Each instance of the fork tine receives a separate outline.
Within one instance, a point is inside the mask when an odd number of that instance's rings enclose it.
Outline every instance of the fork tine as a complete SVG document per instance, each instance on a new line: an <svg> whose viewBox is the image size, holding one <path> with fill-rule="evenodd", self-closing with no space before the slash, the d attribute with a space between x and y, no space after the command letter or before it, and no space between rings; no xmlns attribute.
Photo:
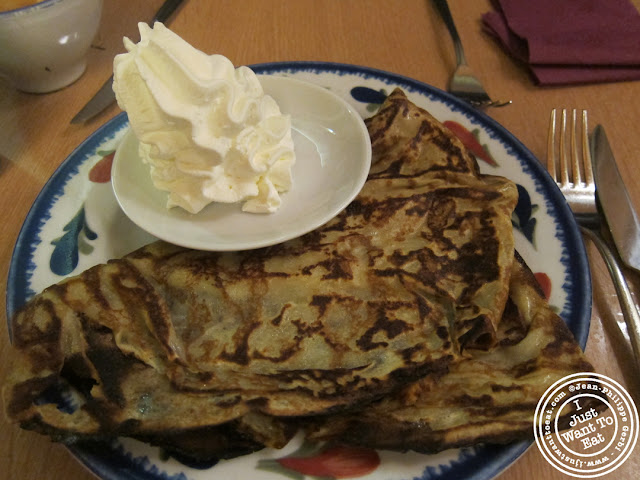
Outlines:
<svg viewBox="0 0 640 480"><path fill-rule="evenodd" d="M556 153L556 147L555 149L556 141L555 139L556 135L556 129L557 113L556 109L552 109L550 117L548 133L547 154L547 169L551 176L554 182L557 182Z"/></svg>
<svg viewBox="0 0 640 480"><path fill-rule="evenodd" d="M567 186L569 183L569 175L568 171L569 167L569 163L567 159L567 151L566 147L567 143L566 139L567 129L567 110L562 108L561 115L561 121L560 138L559 142L560 146L559 156L560 164L560 182L562 186Z"/></svg>
<svg viewBox="0 0 640 480"><path fill-rule="evenodd" d="M592 161L589 143L588 123L587 110L582 110L582 161L584 170L585 178L585 182L588 187L594 185L594 180L592 166Z"/></svg>
<svg viewBox="0 0 640 480"><path fill-rule="evenodd" d="M572 175L572 183L577 186L582 184L581 167L581 159L578 152L577 139L578 132L577 117L577 110L573 108L571 116L570 148L571 149Z"/></svg>

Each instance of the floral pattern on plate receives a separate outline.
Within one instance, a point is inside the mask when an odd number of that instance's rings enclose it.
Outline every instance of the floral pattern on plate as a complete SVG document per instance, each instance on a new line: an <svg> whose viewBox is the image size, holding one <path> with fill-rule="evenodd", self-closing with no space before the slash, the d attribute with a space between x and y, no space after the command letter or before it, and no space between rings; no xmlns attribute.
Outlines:
<svg viewBox="0 0 640 480"><path fill-rule="evenodd" d="M520 199L513 218L518 250L535 271L541 286L583 347L586 341L590 316L591 285L583 244L574 220L561 194L544 169L520 142L493 120L446 93L418 81L383 71L349 65L313 62L287 62L252 66L257 73L295 76L328 88L345 99L365 118L374 114L384 97L396 87L402 88L413 102L425 108L451 128L476 155L482 172L507 176L518 184ZM100 128L67 158L43 188L24 223L12 257L7 292L7 317L35 293L67 276L76 274L94 265L125 254L153 240L129 221L119 209L108 180L112 154L128 127L126 115L122 113ZM452 478L486 480L498 474L527 449L531 442L521 442L504 446L482 445L472 448L448 450L435 455L354 449L324 449L319 445L307 445L297 437L280 451L266 449L248 456L201 465L187 464L165 455L159 449L128 438L121 438L111 442L69 447L76 457L96 475L106 480L167 480L249 478L253 480L323 478L356 478L396 480Z"/></svg>

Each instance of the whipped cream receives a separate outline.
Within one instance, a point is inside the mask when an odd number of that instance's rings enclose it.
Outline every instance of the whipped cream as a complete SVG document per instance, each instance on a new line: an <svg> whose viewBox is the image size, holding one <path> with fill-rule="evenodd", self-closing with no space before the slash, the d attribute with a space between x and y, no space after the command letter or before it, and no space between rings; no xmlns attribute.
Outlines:
<svg viewBox="0 0 640 480"><path fill-rule="evenodd" d="M169 192L167 207L180 207L195 214L211 202L235 203L244 202L241 210L256 213L275 212L281 204L280 193L289 190L292 184L291 168L295 162L290 117L282 114L274 99L265 94L255 73L246 67L235 68L231 61L221 55L208 55L196 49L161 23L156 23L152 28L144 23L139 23L141 41L135 44L126 37L124 43L127 53L115 56L113 87L119 106L127 112L131 127L140 143L140 156L150 167L151 178L156 188Z"/></svg>

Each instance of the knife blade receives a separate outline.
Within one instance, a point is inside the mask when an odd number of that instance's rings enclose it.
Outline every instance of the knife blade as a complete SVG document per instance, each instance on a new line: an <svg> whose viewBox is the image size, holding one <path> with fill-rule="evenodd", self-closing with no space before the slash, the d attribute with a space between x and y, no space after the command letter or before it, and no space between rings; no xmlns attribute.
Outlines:
<svg viewBox="0 0 640 480"><path fill-rule="evenodd" d="M597 198L608 225L617 250L624 263L635 269L640 270L640 222L618 168L610 145L604 129L601 125L596 125L592 137L592 147L594 174Z"/></svg>
<svg viewBox="0 0 640 480"><path fill-rule="evenodd" d="M115 94L112 87L113 81L113 75L111 75L98 91L76 115L72 119L70 123L75 124L84 123L92 118L112 104L115 100ZM165 0L152 19L150 23L160 22L165 23L180 5L185 0Z"/></svg>

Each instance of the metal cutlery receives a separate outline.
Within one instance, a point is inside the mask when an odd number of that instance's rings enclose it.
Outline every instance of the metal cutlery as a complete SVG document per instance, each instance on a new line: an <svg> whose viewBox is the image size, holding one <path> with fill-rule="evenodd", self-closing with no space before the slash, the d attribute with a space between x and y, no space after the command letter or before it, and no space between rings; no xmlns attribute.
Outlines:
<svg viewBox="0 0 640 480"><path fill-rule="evenodd" d="M601 208L619 254L625 264L640 271L640 222L636 213L617 166L604 129L601 125L596 125L592 137L592 151L594 167L594 175L596 186L596 193L600 202Z"/></svg>
<svg viewBox="0 0 640 480"><path fill-rule="evenodd" d="M640 315L634 301L628 284L619 263L619 257L600 233L602 228L606 223L598 207L597 188L598 183L594 179L591 152L591 145L589 140L587 111L582 109L580 122L577 118L577 113L574 109L569 120L566 109L561 110L561 117L558 121L556 108L551 113L548 135L548 144L547 167L550 174L561 190L574 214L583 234L591 239L606 263L616 291L628 331L637 367L640 368ZM597 143L602 142L602 137L596 128L597 135L592 140ZM600 152L602 147L596 144L593 152ZM601 162L600 157L595 163Z"/></svg>
<svg viewBox="0 0 640 480"><path fill-rule="evenodd" d="M487 93L480 82L474 74L467 62L459 35L447 2L447 0L433 0L436 7L441 17L448 29L453 41L456 55L457 67L450 79L448 87L448 92L466 101L476 108L499 107L505 106L511 104L512 100L506 101L492 100Z"/></svg>
<svg viewBox="0 0 640 480"><path fill-rule="evenodd" d="M115 102L115 94L112 89L113 79L113 74L105 82L95 95L89 101L73 118L70 123L75 124L84 123L92 118ZM184 0L165 0L150 22L152 24L156 22L166 22Z"/></svg>

